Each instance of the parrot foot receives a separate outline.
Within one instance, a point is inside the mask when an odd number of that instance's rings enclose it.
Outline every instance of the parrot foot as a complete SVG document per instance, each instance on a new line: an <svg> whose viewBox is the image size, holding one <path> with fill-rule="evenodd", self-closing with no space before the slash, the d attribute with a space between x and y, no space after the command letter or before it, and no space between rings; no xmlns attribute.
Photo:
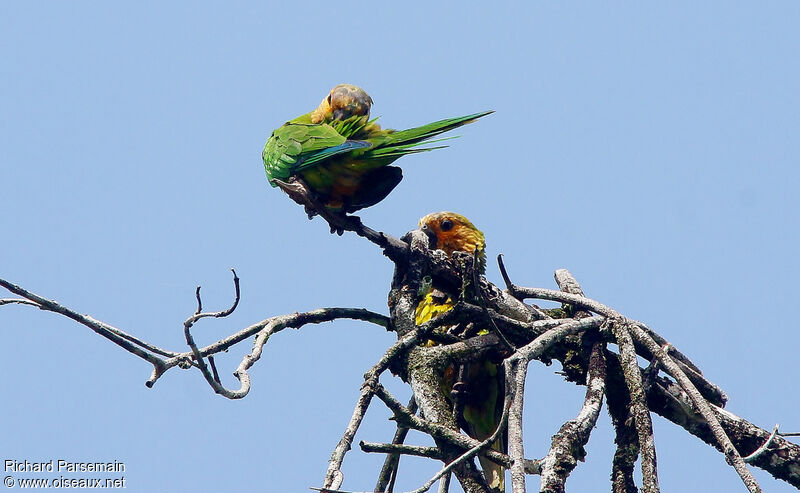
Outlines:
<svg viewBox="0 0 800 493"><path fill-rule="evenodd" d="M319 214L317 211L308 205L304 205L304 210L307 215L308 219L311 220L317 215Z"/></svg>
<svg viewBox="0 0 800 493"><path fill-rule="evenodd" d="M344 212L346 208L341 211L332 210L324 204L319 201L317 195L305 184L303 180L297 177L292 177L287 181L283 181L276 179L272 181L297 203L304 206L304 210L307 215L309 220L318 215L327 221L330 227L331 234L343 235L344 231L351 231L358 232L363 230L363 225L360 218L356 216L349 216Z"/></svg>
<svg viewBox="0 0 800 493"><path fill-rule="evenodd" d="M320 211L326 209L317 199L316 195L302 180L296 177L291 177L288 181L284 181L276 179L272 180L280 188L293 200L304 207L304 210L309 220L313 219L316 215L325 215Z"/></svg>
<svg viewBox="0 0 800 493"><path fill-rule="evenodd" d="M358 231L363 228L363 224L359 216L349 216L345 214L330 214L329 218L327 214L322 216L328 221L330 228L330 233L342 236L345 230L354 231Z"/></svg>

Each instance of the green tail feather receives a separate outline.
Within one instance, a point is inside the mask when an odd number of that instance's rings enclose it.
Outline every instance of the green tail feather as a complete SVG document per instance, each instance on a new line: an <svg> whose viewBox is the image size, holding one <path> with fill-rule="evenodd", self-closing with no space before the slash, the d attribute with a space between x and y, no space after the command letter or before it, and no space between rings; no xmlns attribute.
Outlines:
<svg viewBox="0 0 800 493"><path fill-rule="evenodd" d="M440 149L446 148L449 146L439 146L420 148L416 147L423 143L415 143L402 146L395 146L388 148L382 148L370 153L370 157L390 157L394 156L398 157L409 154L425 152ZM455 136L444 139L439 139L432 141L426 141L425 144L428 144L456 138L458 136Z"/></svg>
<svg viewBox="0 0 800 493"><path fill-rule="evenodd" d="M494 111L485 111L465 116L442 120L418 127L410 129L389 133L379 145L376 145L375 149L367 152L374 157L396 153L400 155L409 153L412 148L427 140L443 133L474 121L493 112Z"/></svg>

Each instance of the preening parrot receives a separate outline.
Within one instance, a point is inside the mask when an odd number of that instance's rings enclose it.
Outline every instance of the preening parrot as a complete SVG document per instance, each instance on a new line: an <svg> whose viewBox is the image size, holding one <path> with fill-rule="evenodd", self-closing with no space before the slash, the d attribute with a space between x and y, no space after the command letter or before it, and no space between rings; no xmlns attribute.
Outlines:
<svg viewBox="0 0 800 493"><path fill-rule="evenodd" d="M504 396L504 373L502 368L489 360L470 364L466 374L466 387L464 395L461 425L470 436L481 441L486 439L493 434L502 416ZM419 226L431 240L431 249L441 249L450 257L454 251L472 253L478 250L478 267L482 275L485 271L485 241L483 233L479 230L464 216L451 212L440 212L427 215L419 220ZM453 308L454 302L449 296L433 288L417 305L414 322L419 325ZM504 492L504 468L479 455L479 460L488 484L496 492ZM455 367L447 367L442 376L442 386L448 398L458 375ZM505 452L506 442L502 433L492 446L496 450Z"/></svg>
<svg viewBox="0 0 800 493"><path fill-rule="evenodd" d="M273 131L266 143L262 155L267 176L273 187L278 186L277 180L285 181L293 177L300 177L316 195L319 202L333 212L348 213L377 204L387 196L402 180L401 168L388 166L403 155L427 151L443 147L418 147L425 142L443 133L469 123L492 112L486 111L461 117L447 119L405 130L383 129L369 117L373 99L363 90L353 85L341 84L333 88L316 109L290 121Z"/></svg>

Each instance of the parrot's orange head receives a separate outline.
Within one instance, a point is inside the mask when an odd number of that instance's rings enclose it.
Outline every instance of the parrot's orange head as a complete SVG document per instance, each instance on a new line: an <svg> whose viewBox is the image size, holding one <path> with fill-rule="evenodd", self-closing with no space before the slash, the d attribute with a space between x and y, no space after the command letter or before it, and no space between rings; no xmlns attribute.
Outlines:
<svg viewBox="0 0 800 493"><path fill-rule="evenodd" d="M443 250L450 257L454 251L460 251L471 253L477 248L483 258L485 247L485 241L483 233L479 230L465 217L459 214L451 212L439 212L426 215L419 220L419 227L430 238L431 248Z"/></svg>
<svg viewBox="0 0 800 493"><path fill-rule="evenodd" d="M354 85L348 84L342 84L335 86L312 114L311 119L312 123L320 123L324 121L335 120L344 120L353 116L369 116L370 110L373 102L370 96L362 89Z"/></svg>

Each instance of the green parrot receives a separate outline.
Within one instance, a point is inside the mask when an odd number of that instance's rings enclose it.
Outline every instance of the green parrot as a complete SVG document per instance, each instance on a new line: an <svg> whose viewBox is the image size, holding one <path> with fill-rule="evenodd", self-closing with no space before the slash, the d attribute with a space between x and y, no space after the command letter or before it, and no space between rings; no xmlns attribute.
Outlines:
<svg viewBox="0 0 800 493"><path fill-rule="evenodd" d="M273 131L266 143L262 155L267 177L273 187L294 177L300 178L317 195L316 199L329 210L338 213L350 213L376 204L385 198L402 180L401 168L388 166L403 155L427 151L443 147L419 147L423 143L438 135L471 122L493 112L486 111L461 117L446 119L418 127L399 131L382 128L368 117L373 99L362 89L348 83L335 86L315 110L291 120Z"/></svg>
<svg viewBox="0 0 800 493"><path fill-rule="evenodd" d="M482 441L492 436L499 424L503 413L505 378L502 366L489 360L483 360L466 365L466 387L462 390L464 397L459 423L469 436ZM485 236L465 216L452 212L445 211L426 215L419 220L419 228L428 235L432 249L443 250L450 258L456 251L470 253L477 252L479 274L484 275L486 266ZM453 309L456 302L443 292L432 288L417 305L415 315L415 325L421 325L439 315ZM483 456L478 458L492 492L501 493L505 491L505 469ZM440 377L440 385L448 397L458 379L458 369L453 365L449 365ZM493 449L506 453L506 436L503 432L492 445ZM435 345L434 341L426 341L425 346ZM481 329L478 334L488 333L487 329Z"/></svg>

